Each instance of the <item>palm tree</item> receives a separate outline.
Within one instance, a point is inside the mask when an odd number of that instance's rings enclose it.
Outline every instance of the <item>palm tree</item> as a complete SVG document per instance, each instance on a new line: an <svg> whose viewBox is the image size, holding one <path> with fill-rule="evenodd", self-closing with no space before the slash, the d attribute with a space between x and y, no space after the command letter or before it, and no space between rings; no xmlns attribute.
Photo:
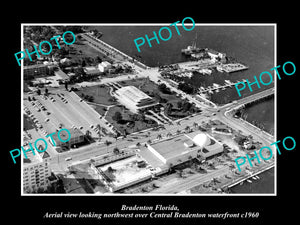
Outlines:
<svg viewBox="0 0 300 225"><path fill-rule="evenodd" d="M157 137L157 139L160 139L158 140L162 139L162 135L160 134L158 134Z"/></svg>
<svg viewBox="0 0 300 225"><path fill-rule="evenodd" d="M91 137L91 132L88 130L86 130L85 137L89 140Z"/></svg>
<svg viewBox="0 0 300 225"><path fill-rule="evenodd" d="M169 131L166 135L168 138L172 136L172 135Z"/></svg>
<svg viewBox="0 0 300 225"><path fill-rule="evenodd" d="M177 136L178 135L182 132L178 129L176 131Z"/></svg>
<svg viewBox="0 0 300 225"><path fill-rule="evenodd" d="M97 123L96 128L98 131L97 133L99 137L99 142L101 139L101 127L99 123L98 125Z"/></svg>

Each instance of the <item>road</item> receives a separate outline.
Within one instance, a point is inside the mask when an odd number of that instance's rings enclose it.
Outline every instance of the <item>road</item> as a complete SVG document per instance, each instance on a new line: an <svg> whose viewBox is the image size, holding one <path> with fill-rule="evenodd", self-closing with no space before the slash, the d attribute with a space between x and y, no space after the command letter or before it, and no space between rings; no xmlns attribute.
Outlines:
<svg viewBox="0 0 300 225"><path fill-rule="evenodd" d="M177 193L185 190L190 189L193 187L211 180L213 178L221 176L229 173L229 171L228 167L224 167L224 168L216 170L213 171L206 174L196 174L183 179L184 178L179 178L181 179L176 182L175 186L174 183L165 183L162 187L155 189L149 193L159 193L164 194L169 193L167 194Z"/></svg>

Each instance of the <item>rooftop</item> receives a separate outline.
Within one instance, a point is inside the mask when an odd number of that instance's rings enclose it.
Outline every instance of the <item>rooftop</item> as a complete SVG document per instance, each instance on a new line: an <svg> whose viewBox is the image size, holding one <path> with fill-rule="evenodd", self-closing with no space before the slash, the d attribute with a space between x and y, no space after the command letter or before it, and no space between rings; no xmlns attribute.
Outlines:
<svg viewBox="0 0 300 225"><path fill-rule="evenodd" d="M121 96L125 97L131 101L135 103L137 103L141 101L141 100L148 99L152 99L152 98L134 86L126 86L117 90L116 93Z"/></svg>
<svg viewBox="0 0 300 225"><path fill-rule="evenodd" d="M164 140L160 142L152 144L151 145L155 150L167 160L174 157L175 156L179 155L184 154L188 151L202 148L196 145L192 143L194 142L186 135L184 134L167 140Z"/></svg>
<svg viewBox="0 0 300 225"><path fill-rule="evenodd" d="M140 168L138 167L136 162L140 160L137 156L133 156L128 158L111 163L103 166L98 167L102 171L110 178L112 179L111 183L115 188L116 189L128 186L129 185L138 182L143 179L146 179L151 177L151 172L149 169L145 168ZM112 170L109 169L110 166Z"/></svg>

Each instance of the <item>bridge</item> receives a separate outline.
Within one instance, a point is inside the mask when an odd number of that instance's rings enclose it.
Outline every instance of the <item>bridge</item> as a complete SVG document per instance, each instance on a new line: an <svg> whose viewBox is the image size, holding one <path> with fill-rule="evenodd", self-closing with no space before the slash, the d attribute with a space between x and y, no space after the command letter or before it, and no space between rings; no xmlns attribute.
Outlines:
<svg viewBox="0 0 300 225"><path fill-rule="evenodd" d="M243 98L239 100L237 100L237 105L238 103L239 107L242 105L249 104L247 103L253 102L258 100L269 96L274 94L275 93L275 89L274 87L269 89L268 89L257 93Z"/></svg>

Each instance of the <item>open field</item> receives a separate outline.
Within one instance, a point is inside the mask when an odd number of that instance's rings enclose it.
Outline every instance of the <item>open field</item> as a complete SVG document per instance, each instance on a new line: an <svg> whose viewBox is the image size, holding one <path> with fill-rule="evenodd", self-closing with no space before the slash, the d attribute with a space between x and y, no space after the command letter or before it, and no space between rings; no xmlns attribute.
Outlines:
<svg viewBox="0 0 300 225"><path fill-rule="evenodd" d="M78 40L70 47L75 50L71 51L70 50L70 54L68 56L75 61L79 62L80 64L82 60L85 60L88 58L91 58L91 60L87 62L87 60L86 63L88 64L92 64L97 62L95 60L98 55L103 61L105 61L109 60L109 58L94 48L85 43L87 42L82 40Z"/></svg>
<svg viewBox="0 0 300 225"><path fill-rule="evenodd" d="M114 102L112 97L109 92L110 90L107 86L101 85L96 85L98 86L94 86L84 87L75 92L81 97L83 97L83 95L93 96L93 102L96 103L108 106L116 104L116 102Z"/></svg>

